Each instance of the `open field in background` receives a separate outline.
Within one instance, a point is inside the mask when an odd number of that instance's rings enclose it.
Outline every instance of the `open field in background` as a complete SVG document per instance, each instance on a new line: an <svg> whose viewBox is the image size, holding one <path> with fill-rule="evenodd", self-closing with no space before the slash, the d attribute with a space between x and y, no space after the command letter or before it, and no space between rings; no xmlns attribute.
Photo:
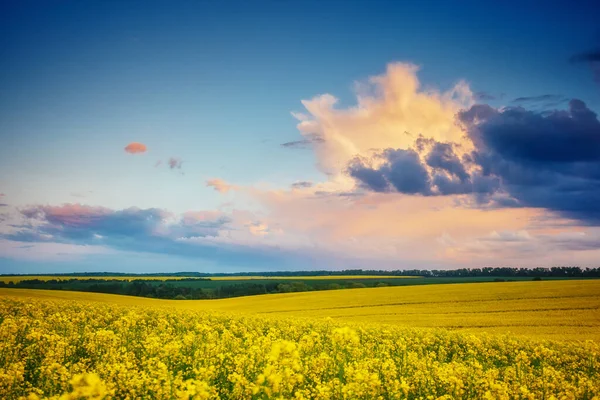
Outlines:
<svg viewBox="0 0 600 400"><path fill-rule="evenodd" d="M0 295L27 298L89 300L106 303L132 305L148 305L181 309L225 312L246 315L263 315L280 318L329 318L341 322L380 323L408 327L442 328L471 332L510 333L544 339L595 340L600 342L600 280L567 280L561 281L472 283L468 285L458 284L352 289L253 296L213 300L164 300L92 293L19 289L0 289Z"/></svg>

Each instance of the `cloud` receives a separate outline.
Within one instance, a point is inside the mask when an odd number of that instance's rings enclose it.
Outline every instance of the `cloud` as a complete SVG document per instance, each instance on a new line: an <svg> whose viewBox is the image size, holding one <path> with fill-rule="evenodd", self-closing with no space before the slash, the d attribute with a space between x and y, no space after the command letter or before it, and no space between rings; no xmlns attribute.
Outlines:
<svg viewBox="0 0 600 400"><path fill-rule="evenodd" d="M525 103L546 102L554 102L567 101L568 99L561 95L551 94L545 94L543 95L523 97L518 97L511 102L516 103Z"/></svg>
<svg viewBox="0 0 600 400"><path fill-rule="evenodd" d="M11 232L0 234L1 239L19 242L57 243L79 245L102 245L121 250L166 253L189 252L194 253L193 249L183 248L176 240L183 238L217 236L221 230L227 230L232 220L221 212L188 212L181 215L176 215L165 210L155 208L141 209L135 207L119 210L76 204L66 204L61 206L32 206L18 211L27 222Z"/></svg>
<svg viewBox="0 0 600 400"><path fill-rule="evenodd" d="M294 141L286 142L281 144L281 146L286 148L301 149L305 149L309 148L314 145L318 145L319 144L324 143L325 140L319 135L313 134L306 134L305 139Z"/></svg>
<svg viewBox="0 0 600 400"><path fill-rule="evenodd" d="M254 222L250 224L248 224L248 229L251 234L257 236L264 236L268 234L269 233L269 229L267 225L263 223L259 222Z"/></svg>
<svg viewBox="0 0 600 400"><path fill-rule="evenodd" d="M304 238L285 234L280 227L270 225L248 211L235 211L226 214L219 211L190 211L178 215L165 210L152 208L148 209L131 208L119 210L76 204L67 204L60 206L48 206L38 205L19 210L19 217L26 221L10 230L0 229L0 253L5 257L29 259L33 256L17 249L34 244L36 249L53 249L62 248L65 255L101 254L109 252L163 254L187 258L200 259L229 269L235 266L263 270L270 267L300 269L315 262L314 257L319 257L319 251L312 253L305 251L313 245Z"/></svg>
<svg viewBox="0 0 600 400"><path fill-rule="evenodd" d="M350 162L348 170L349 174L356 179L365 187L377 192L388 192L393 188L400 193L430 195L430 187L429 176L426 170L422 164L418 154L414 150L392 149L386 149L376 157L384 160L377 169L366 163L364 159L357 158Z"/></svg>
<svg viewBox="0 0 600 400"><path fill-rule="evenodd" d="M155 164L154 165L155 168L160 166L162 164L162 160L157 160Z"/></svg>
<svg viewBox="0 0 600 400"><path fill-rule="evenodd" d="M206 186L209 187L213 187L217 192L222 193L226 193L237 188L235 185L230 184L227 182L223 180L218 178L214 178L207 181L206 182Z"/></svg>
<svg viewBox="0 0 600 400"><path fill-rule="evenodd" d="M372 149L399 149L408 150L415 138L403 132L409 132L415 136L421 133L442 142L461 142L464 134L455 121L455 114L460 110L474 103L474 98L467 84L461 81L449 90L445 92L421 88L417 75L419 67L408 63L390 63L384 74L371 77L366 82L359 82L356 86L356 106L345 108L337 108L338 99L330 94L323 94L302 102L307 112L295 115L299 122L297 126L304 140L316 136L324 140L316 146L312 146L316 155L318 168L327 175L342 180L349 162L357 156L368 156Z"/></svg>
<svg viewBox="0 0 600 400"><path fill-rule="evenodd" d="M143 153L147 151L147 146L142 143L137 142L133 142L129 144L123 149L127 152L131 154Z"/></svg>
<svg viewBox="0 0 600 400"><path fill-rule="evenodd" d="M600 120L581 100L572 99L565 110L538 112L520 107L497 109L480 103L458 112L457 117L466 134L459 142L441 142L432 137L419 136L408 149L392 148L373 150L370 155L356 157L348 163L347 172L357 183L360 189L386 193L397 192L409 195L474 195L472 205L483 207L528 207L541 208L577 219L587 224L600 224L600 210L595 204L600 204Z"/></svg>
<svg viewBox="0 0 600 400"><path fill-rule="evenodd" d="M292 184L291 187L295 189L307 188L311 188L313 185L313 183L308 181L297 181Z"/></svg>
<svg viewBox="0 0 600 400"><path fill-rule="evenodd" d="M171 157L170 159L169 157L168 164L170 169L181 169L183 161L181 159L173 157Z"/></svg>
<svg viewBox="0 0 600 400"><path fill-rule="evenodd" d="M4 193L0 193L0 197L4 197L6 195Z"/></svg>
<svg viewBox="0 0 600 400"><path fill-rule="evenodd" d="M348 174L356 180L361 188L378 192L396 192L411 195L417 194L426 196L441 195L476 194L480 195L493 193L498 189L498 183L495 178L483 176L477 171L469 173L455 152L455 146L448 143L442 143L420 136L415 142L415 149L404 150L400 149L386 149L369 157L357 157L349 163Z"/></svg>
<svg viewBox="0 0 600 400"><path fill-rule="evenodd" d="M435 169L437 168L457 177L462 182L469 180L469 176L465 169L465 168L455 153L453 145L447 143L433 142L432 148L426 158L426 164Z"/></svg>
<svg viewBox="0 0 600 400"><path fill-rule="evenodd" d="M555 232L540 232L536 233L526 230L513 230L493 231L485 235L458 242L448 235L441 237L440 241L446 248L446 255L458 259L469 259L482 264L491 265L514 263L513 265L521 265L524 260L538 259L532 263L530 260L529 265L545 267L559 265L573 265L574 260L589 266L595 266L594 259L600 255L600 230L596 228L587 230L576 229L567 231Z"/></svg>
<svg viewBox="0 0 600 400"><path fill-rule="evenodd" d="M502 189L524 206L544 208L589 223L600 224L600 211L596 205L600 200L600 122L595 114L581 100L571 100L567 110L559 110L542 114L520 108L500 110L489 109L474 113L471 109L459 115L477 148L472 154L472 159L482 170L485 175L498 177L502 183ZM477 113L484 114L486 118L473 118Z"/></svg>
<svg viewBox="0 0 600 400"><path fill-rule="evenodd" d="M465 123L470 137L481 147L495 151L501 157L508 160L528 161L542 163L600 162L600 124L595 113L588 108L581 100L571 100L568 110L559 110L546 114L541 114L521 108L511 108L499 111L487 106L484 119L478 121L469 114L471 110L459 114L460 121Z"/></svg>

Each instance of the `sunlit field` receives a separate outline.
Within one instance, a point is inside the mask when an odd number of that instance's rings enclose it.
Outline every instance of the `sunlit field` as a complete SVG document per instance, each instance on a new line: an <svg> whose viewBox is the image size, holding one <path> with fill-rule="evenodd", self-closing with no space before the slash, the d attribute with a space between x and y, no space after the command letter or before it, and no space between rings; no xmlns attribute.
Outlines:
<svg viewBox="0 0 600 400"><path fill-rule="evenodd" d="M451 398L528 399L576 398L591 399L600 394L600 281L558 281L554 282L522 282L382 288L258 296L211 301L172 301L90 293L5 289L0 290L0 397L9 399L50 397L67 399L84 398L239 399L388 399Z"/></svg>
<svg viewBox="0 0 600 400"><path fill-rule="evenodd" d="M254 296L226 299L191 301L154 299L93 293L18 289L0 289L0 294L28 298L90 300L112 304L169 307L180 309L224 312L245 315L260 315L293 319L304 318L330 318L338 322L380 323L407 327L440 328L472 332L508 333L544 339L593 340L600 341L600 280L582 280L578 281L504 282L393 287L370 289L353 289Z"/></svg>

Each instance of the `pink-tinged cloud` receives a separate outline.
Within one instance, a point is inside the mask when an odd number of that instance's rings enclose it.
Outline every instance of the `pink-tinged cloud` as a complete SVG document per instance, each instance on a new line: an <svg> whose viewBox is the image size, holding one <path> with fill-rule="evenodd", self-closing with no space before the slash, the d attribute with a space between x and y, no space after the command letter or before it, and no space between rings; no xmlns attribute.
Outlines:
<svg viewBox="0 0 600 400"><path fill-rule="evenodd" d="M65 227L79 228L93 225L107 216L111 214L111 210L104 207L96 207L77 204L65 204L61 206L45 206L29 207L20 211L25 217L33 219L44 220L53 223L59 224Z"/></svg>
<svg viewBox="0 0 600 400"><path fill-rule="evenodd" d="M133 154L143 153L147 151L147 146L142 143L137 142L133 142L129 144L123 149L128 153Z"/></svg>
<svg viewBox="0 0 600 400"><path fill-rule="evenodd" d="M0 193L0 197L4 197L6 195L4 193Z"/></svg>
<svg viewBox="0 0 600 400"><path fill-rule="evenodd" d="M213 187L217 192L222 193L226 193L237 188L237 186L230 184L222 179L216 178L215 179L211 179L206 182L206 186L209 187Z"/></svg>

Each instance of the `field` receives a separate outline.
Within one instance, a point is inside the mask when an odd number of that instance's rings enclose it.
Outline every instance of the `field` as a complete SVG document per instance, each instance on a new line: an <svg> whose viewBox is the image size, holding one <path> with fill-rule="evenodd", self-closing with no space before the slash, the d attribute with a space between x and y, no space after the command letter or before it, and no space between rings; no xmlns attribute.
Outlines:
<svg viewBox="0 0 600 400"><path fill-rule="evenodd" d="M62 398L139 398L256 399L279 398L363 399L476 398L503 399L591 399L600 394L600 280L455 284L356 289L269 295L202 301L175 301L101 294L20 289L0 289L0 397L9 399L27 396L34 398L67 394Z"/></svg>
<svg viewBox="0 0 600 400"><path fill-rule="evenodd" d="M0 294L29 298L91 300L100 302L130 305L169 307L186 310L215 311L246 315L260 315L285 318L329 318L341 322L381 323L409 327L427 328L431 327L472 332L486 332L509 333L544 339L567 339L580 340L593 339L600 342L600 280L570 280L572 281L504 282L394 287L370 289L352 289L255 296L227 299L196 301L163 300L92 293L19 289L0 289Z"/></svg>

